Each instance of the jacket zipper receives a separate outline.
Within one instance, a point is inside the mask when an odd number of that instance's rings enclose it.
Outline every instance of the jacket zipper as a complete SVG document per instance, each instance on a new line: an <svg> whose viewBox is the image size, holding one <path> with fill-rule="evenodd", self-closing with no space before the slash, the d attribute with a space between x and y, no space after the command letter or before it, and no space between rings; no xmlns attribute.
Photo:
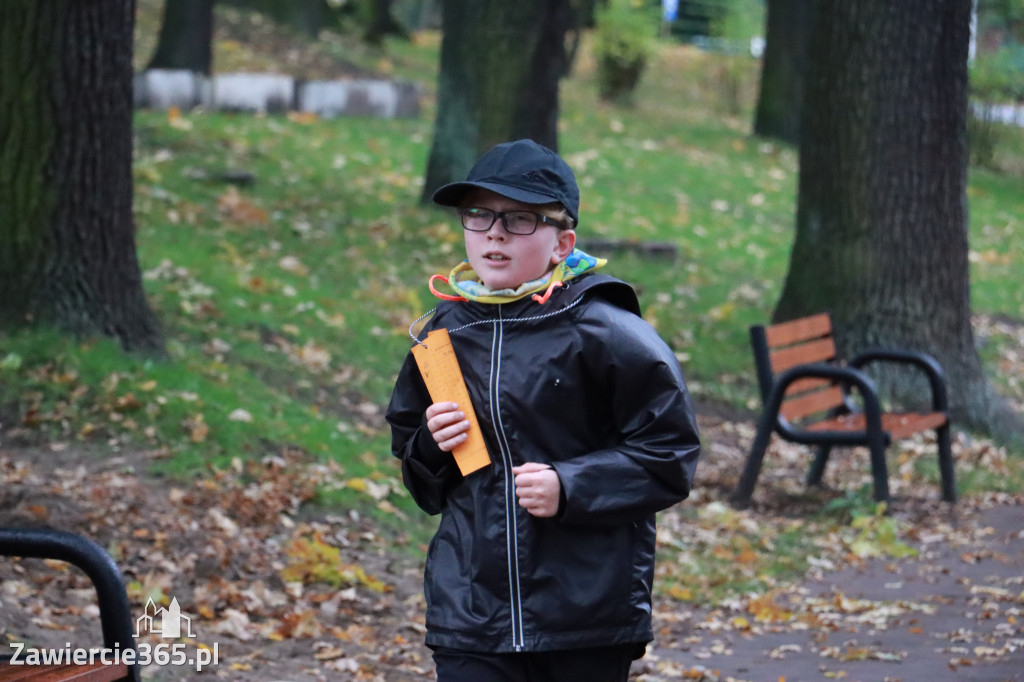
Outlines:
<svg viewBox="0 0 1024 682"><path fill-rule="evenodd" d="M513 464L510 449L501 420L498 402L501 367L501 354L503 338L502 309L498 304L498 318L495 322L492 341L489 386L489 399L492 423L494 424L499 448L503 463L505 481L504 496L510 594L510 607L512 630L512 644L515 651L521 651L524 645L521 589L518 557L517 508L513 476L511 471Z"/></svg>

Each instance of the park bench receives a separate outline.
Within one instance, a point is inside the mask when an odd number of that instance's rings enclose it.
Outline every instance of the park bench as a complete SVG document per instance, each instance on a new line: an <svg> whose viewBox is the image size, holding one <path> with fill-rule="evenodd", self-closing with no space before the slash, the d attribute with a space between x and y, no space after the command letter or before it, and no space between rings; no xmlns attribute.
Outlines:
<svg viewBox="0 0 1024 682"><path fill-rule="evenodd" d="M100 612L100 623L104 648L114 650L135 649L134 626L128 599L120 571L108 553L90 539L71 532L42 528L0 528L0 556L60 560L76 566L86 574L95 588ZM9 647L0 658L0 681L23 680L34 682L53 682L71 680L78 682L138 682L140 673L137 665L105 664L97 660L91 664L77 665L73 663L22 665L12 664Z"/></svg>
<svg viewBox="0 0 1024 682"><path fill-rule="evenodd" d="M875 501L886 502L890 500L885 451L891 441L929 430L935 430L943 500L955 503L956 495L944 372L933 358L920 352L892 349L874 349L861 354L844 364L837 359L830 314L823 313L769 326L757 325L750 328L750 336L763 406L752 447L732 500L736 507L745 507L749 502L773 433L788 441L819 447L807 477L808 486L820 484L831 449L835 446L865 446L869 449ZM906 412L884 411L873 381L861 370L872 362L891 362L907 364L923 371L931 387L931 410L926 412Z"/></svg>

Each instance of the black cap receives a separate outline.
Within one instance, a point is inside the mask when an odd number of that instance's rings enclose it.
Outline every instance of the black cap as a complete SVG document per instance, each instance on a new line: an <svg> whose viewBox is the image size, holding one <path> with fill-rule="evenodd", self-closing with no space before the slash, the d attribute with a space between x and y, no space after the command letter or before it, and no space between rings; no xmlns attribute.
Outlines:
<svg viewBox="0 0 1024 682"><path fill-rule="evenodd" d="M526 204L562 203L574 222L578 222L579 200L579 189L572 169L553 151L529 139L523 139L497 145L481 157L470 171L466 180L445 185L435 191L432 198L435 203L445 206L458 206L466 193L473 188L482 188Z"/></svg>

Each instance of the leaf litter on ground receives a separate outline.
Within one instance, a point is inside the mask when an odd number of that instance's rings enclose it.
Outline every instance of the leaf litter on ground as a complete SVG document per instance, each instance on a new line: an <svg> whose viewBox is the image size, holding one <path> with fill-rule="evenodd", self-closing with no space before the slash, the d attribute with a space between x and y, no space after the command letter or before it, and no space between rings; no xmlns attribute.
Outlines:
<svg viewBox="0 0 1024 682"><path fill-rule="evenodd" d="M326 679L341 672L366 681L430 679L432 667L422 640L424 631L420 540L402 532L396 496L404 494L395 468L390 477L348 477L342 467L287 448L258 462L237 461L188 481L155 477L146 471L157 452L124 452L108 458L63 447L0 450L3 525L52 525L82 532L100 541L124 569L133 606L140 614L148 598L165 605L173 597L195 621L200 645L218 641L222 664L215 674L226 679ZM937 484L908 472L893 479L894 513L882 516L867 498L842 492L869 486L867 455L853 450L837 458L827 480L837 488L811 493L800 488L803 458L777 442L751 510L737 511L724 503L752 431L751 423L704 415L700 421L709 450L692 500L660 514L655 648L634 670L636 680L719 679L712 664L732 655L735 639L864 628L880 632L935 609L934 597L863 599L844 593L841 585L826 595L809 590L805 583L878 559L893 566L925 562L931 547L969 547L992 530L971 523L981 507L1024 503L1021 495L990 493L967 497L954 508L938 500ZM26 559L2 565L4 633L8 637L56 645L96 630L94 605L84 577L65 567L42 570ZM972 586L976 603L958 631L949 633L961 666L1014 654L1022 646L1024 589L1019 580ZM396 521L389 527L378 518L317 507L317 490L342 486L365 496ZM915 654L860 641L844 645L823 642L816 656L838 662L907 660ZM1005 457L1005 451L985 441L956 441L955 454L961 473ZM1021 557L978 556L965 550L959 561L1021 561ZM933 456L924 443L898 453L910 459ZM779 643L771 656L783 659L805 645ZM684 652L685 664L662 655L668 649ZM168 670L149 670L152 679L165 679ZM842 512L826 512L831 499Z"/></svg>

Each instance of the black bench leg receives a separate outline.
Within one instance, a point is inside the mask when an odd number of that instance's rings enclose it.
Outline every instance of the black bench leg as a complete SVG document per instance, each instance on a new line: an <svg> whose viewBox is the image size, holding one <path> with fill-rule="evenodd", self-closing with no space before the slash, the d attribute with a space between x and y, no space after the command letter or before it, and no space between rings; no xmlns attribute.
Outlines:
<svg viewBox="0 0 1024 682"><path fill-rule="evenodd" d="M731 498L732 505L737 508L744 508L749 504L773 430L774 416L766 412L760 420L755 438L738 485Z"/></svg>
<svg viewBox="0 0 1024 682"><path fill-rule="evenodd" d="M942 499L947 502L956 502L957 496L956 488L954 463L951 446L949 424L936 429L938 455L942 489Z"/></svg>
<svg viewBox="0 0 1024 682"><path fill-rule="evenodd" d="M874 437L869 444L871 460L871 468L874 481L874 493L876 502L889 502L890 498L888 482L887 467L885 456L886 443L882 437Z"/></svg>
<svg viewBox="0 0 1024 682"><path fill-rule="evenodd" d="M830 455L831 449L831 445L821 445L818 449L816 457L807 476L806 481L806 486L820 486L828 459Z"/></svg>

